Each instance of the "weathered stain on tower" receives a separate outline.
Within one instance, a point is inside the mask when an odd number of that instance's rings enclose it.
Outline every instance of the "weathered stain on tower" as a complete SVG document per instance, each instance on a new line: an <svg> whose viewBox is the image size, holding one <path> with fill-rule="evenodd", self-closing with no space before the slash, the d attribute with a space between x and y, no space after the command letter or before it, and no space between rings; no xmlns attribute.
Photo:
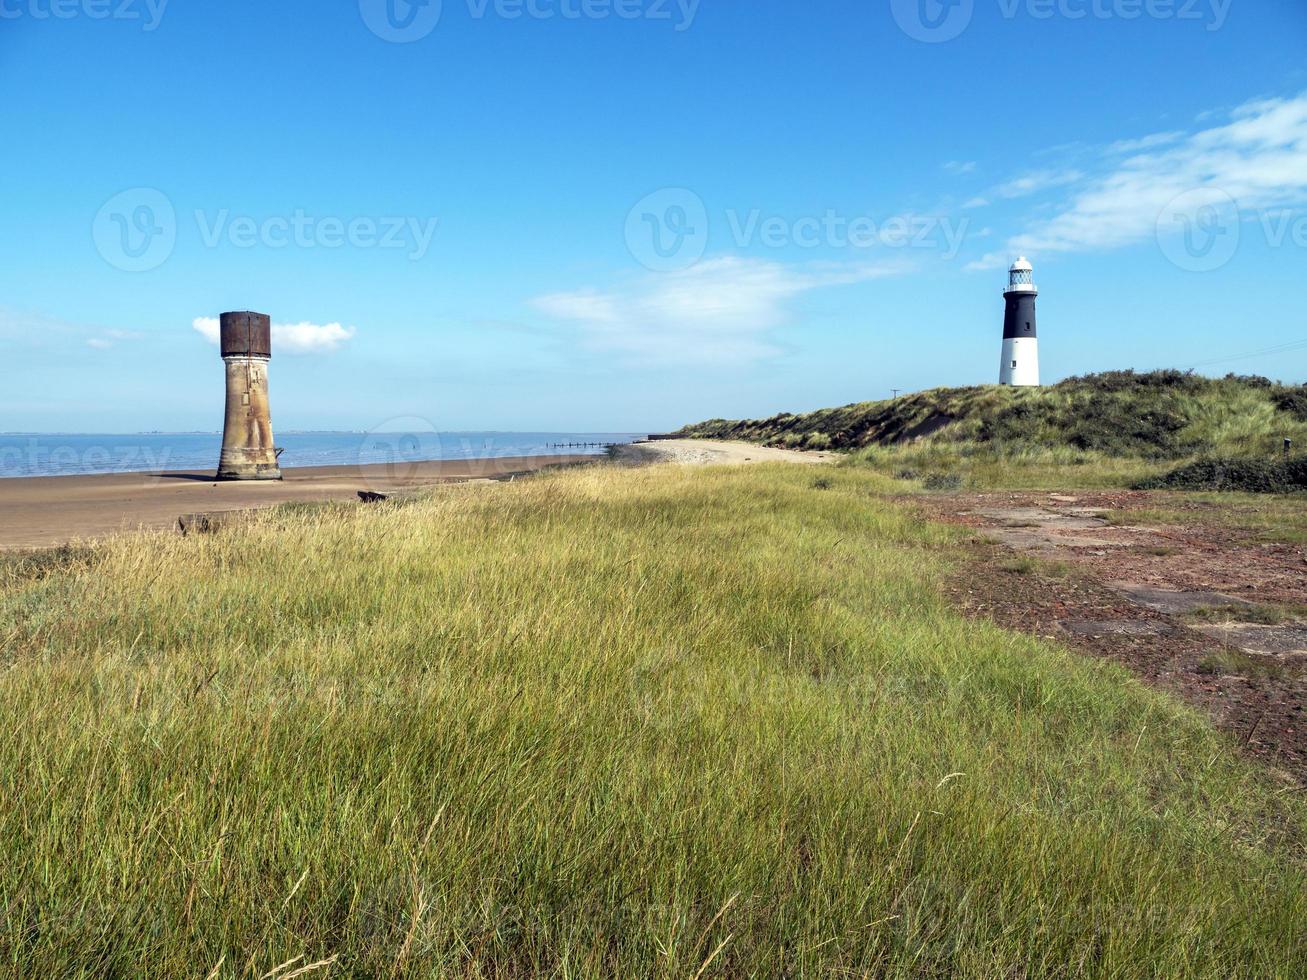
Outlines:
<svg viewBox="0 0 1307 980"><path fill-rule="evenodd" d="M1033 268L1025 258L1021 257L1010 267L1008 288L1004 291L1005 311L1000 384L1016 386L1040 386L1036 318L1036 301L1038 290L1033 281Z"/></svg>
<svg viewBox="0 0 1307 980"><path fill-rule="evenodd" d="M271 355L270 316L249 312L230 312L221 314L220 327L221 354L226 367L226 409L223 441L217 475L220 480L281 480L271 425L268 388L268 367Z"/></svg>

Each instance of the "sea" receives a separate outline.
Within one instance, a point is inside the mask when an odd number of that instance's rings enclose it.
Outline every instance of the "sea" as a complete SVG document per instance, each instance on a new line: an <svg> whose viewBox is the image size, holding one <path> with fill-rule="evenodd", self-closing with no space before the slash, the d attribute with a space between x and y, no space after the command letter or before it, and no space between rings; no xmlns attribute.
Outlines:
<svg viewBox="0 0 1307 980"><path fill-rule="evenodd" d="M642 433L444 432L417 427L410 431L358 432L278 432L277 445L285 449L280 459L282 467L332 466L409 463L430 460L473 460L557 454L603 454L609 445L626 444L645 437ZM221 443L221 433L71 434L0 433L0 478L216 469Z"/></svg>

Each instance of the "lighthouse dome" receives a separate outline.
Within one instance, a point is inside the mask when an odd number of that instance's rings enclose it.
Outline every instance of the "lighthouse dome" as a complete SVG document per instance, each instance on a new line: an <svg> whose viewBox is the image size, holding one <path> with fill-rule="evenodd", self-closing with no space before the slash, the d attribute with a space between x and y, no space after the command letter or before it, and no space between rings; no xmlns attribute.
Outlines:
<svg viewBox="0 0 1307 980"><path fill-rule="evenodd" d="M1009 282L1007 292L1037 292L1033 282L1033 267L1025 257L1019 257L1011 266L1009 272Z"/></svg>

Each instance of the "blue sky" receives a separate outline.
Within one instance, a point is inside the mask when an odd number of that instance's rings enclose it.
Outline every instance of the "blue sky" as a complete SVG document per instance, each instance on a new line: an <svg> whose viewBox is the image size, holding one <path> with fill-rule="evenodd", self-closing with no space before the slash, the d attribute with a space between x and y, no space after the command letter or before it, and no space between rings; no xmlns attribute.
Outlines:
<svg viewBox="0 0 1307 980"><path fill-rule="evenodd" d="M799 4L777 0L352 0L0 0L0 126L5 138L0 261L0 431L216 430L221 425L222 371L209 320L227 308L267 311L278 326L272 372L274 422L281 429L366 429L417 416L438 429L655 431L710 416L757 416L889 396L890 390L996 381L1005 265L1020 251L1036 263L1044 380L1108 368L1178 366L1307 381L1307 7L1298 0L891 0Z"/></svg>

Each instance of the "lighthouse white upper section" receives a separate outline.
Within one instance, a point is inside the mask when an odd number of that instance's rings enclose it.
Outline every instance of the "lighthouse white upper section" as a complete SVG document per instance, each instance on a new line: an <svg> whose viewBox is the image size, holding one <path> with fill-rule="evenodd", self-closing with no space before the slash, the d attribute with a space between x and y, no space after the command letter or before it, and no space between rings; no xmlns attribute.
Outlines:
<svg viewBox="0 0 1307 980"><path fill-rule="evenodd" d="M1019 257L1011 266L1009 272L1009 285L1004 292L1025 292L1038 293L1037 287L1033 284L1033 267L1025 257Z"/></svg>

